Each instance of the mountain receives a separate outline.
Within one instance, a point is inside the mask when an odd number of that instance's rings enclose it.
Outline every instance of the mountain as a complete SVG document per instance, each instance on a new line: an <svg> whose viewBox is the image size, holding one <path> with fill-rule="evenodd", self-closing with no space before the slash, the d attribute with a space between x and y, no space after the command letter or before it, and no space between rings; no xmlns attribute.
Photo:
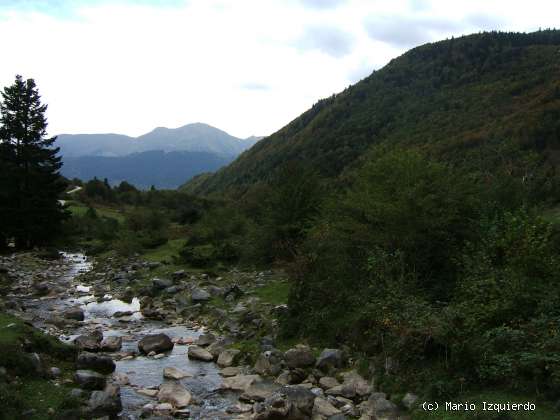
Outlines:
<svg viewBox="0 0 560 420"><path fill-rule="evenodd" d="M172 129L160 127L138 137L132 137L116 134L62 134L57 137L56 144L60 149L64 164L60 172L66 177L87 180L94 178L107 178L113 184L125 180L134 184L141 189L154 185L159 188L175 188L197 174L216 170L230 162L243 151L249 148L262 138L252 136L247 139L240 139L207 124L195 123Z"/></svg>
<svg viewBox="0 0 560 420"><path fill-rule="evenodd" d="M215 174L198 177L183 187L188 191L201 194L232 192L242 192L255 183L269 179L287 162L299 161L326 178L336 178L364 160L372 146L380 144L419 148L434 157L469 165L478 160L492 170L493 162L511 160L514 166L517 158L530 149L551 162L560 161L560 80L557 76L560 66L560 30L547 30L531 33L481 33L424 45L413 49L393 60L383 68L340 93L322 100L279 131L261 141Z"/></svg>
<svg viewBox="0 0 560 420"><path fill-rule="evenodd" d="M122 181L126 181L141 189L148 189L153 185L159 188L171 189L175 188L194 176L204 172L216 170L232 161L233 157L228 157L213 153L196 151L187 152L175 151L166 153L160 150L129 154L125 156L114 157L102 156L89 156L65 157L62 172L67 178L76 178L87 180L96 177L100 179L107 178L111 184L117 184Z"/></svg>
<svg viewBox="0 0 560 420"><path fill-rule="evenodd" d="M56 146L60 147L60 154L66 157L89 156L124 156L134 153L157 150L166 152L177 151L187 151L208 152L225 156L235 156L259 141L257 137L251 137L247 139L240 139L214 127L201 123L195 123L172 129L161 127L156 128L150 132L138 137L132 137L116 134L60 134L56 141Z"/></svg>

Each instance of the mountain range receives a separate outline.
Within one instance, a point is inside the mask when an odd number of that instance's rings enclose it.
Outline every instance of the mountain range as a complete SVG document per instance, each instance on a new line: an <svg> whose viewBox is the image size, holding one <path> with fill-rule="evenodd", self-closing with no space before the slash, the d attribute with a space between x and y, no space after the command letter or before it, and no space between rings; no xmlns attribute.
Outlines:
<svg viewBox="0 0 560 420"><path fill-rule="evenodd" d="M262 138L253 136L246 139L240 139L214 127L201 123L193 123L174 129L159 127L137 138L118 134L60 134L57 138L56 143L64 162L61 172L66 177L88 180L94 177L108 179L110 183L115 184L125 180L141 188L147 188L153 185L159 188L175 188L192 177L203 172L214 171L227 164Z"/></svg>

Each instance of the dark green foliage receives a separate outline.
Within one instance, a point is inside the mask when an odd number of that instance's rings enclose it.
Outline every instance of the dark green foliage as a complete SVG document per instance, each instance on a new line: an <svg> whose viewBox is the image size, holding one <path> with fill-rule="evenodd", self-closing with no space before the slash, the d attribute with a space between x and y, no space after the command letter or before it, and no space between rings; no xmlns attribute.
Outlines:
<svg viewBox="0 0 560 420"><path fill-rule="evenodd" d="M67 188L58 172L61 166L60 158L56 156L58 149L52 147L56 138L45 138L47 123L45 116L47 106L41 103L39 94L33 79L24 80L17 75L14 84L3 89L0 107L0 192L0 239L4 245L7 239L13 238L17 247L27 248L48 242L58 231L65 214L58 202L58 196Z"/></svg>

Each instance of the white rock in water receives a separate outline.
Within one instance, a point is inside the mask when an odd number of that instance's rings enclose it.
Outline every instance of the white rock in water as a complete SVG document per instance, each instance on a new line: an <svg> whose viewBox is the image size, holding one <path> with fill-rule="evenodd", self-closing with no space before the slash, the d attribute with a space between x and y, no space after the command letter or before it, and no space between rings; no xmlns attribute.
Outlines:
<svg viewBox="0 0 560 420"><path fill-rule="evenodd" d="M164 378L173 379L179 380L188 377L192 377L192 375L181 370L173 367L165 367L163 371L163 376Z"/></svg>

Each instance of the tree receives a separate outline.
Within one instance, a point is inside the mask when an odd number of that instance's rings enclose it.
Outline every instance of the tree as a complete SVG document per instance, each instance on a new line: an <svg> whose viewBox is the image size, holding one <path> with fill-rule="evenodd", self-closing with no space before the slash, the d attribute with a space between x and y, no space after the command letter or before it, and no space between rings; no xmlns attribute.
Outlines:
<svg viewBox="0 0 560 420"><path fill-rule="evenodd" d="M10 238L14 239L16 247L27 248L48 242L59 229L61 221L66 217L66 213L58 201L59 195L63 192L65 185L58 171L62 165L61 159L57 154L59 149L52 146L57 137L47 138L46 104L42 104L34 79L23 80L21 76L17 75L14 84L4 88L0 105L0 162L2 169L0 177L0 240L4 244Z"/></svg>

